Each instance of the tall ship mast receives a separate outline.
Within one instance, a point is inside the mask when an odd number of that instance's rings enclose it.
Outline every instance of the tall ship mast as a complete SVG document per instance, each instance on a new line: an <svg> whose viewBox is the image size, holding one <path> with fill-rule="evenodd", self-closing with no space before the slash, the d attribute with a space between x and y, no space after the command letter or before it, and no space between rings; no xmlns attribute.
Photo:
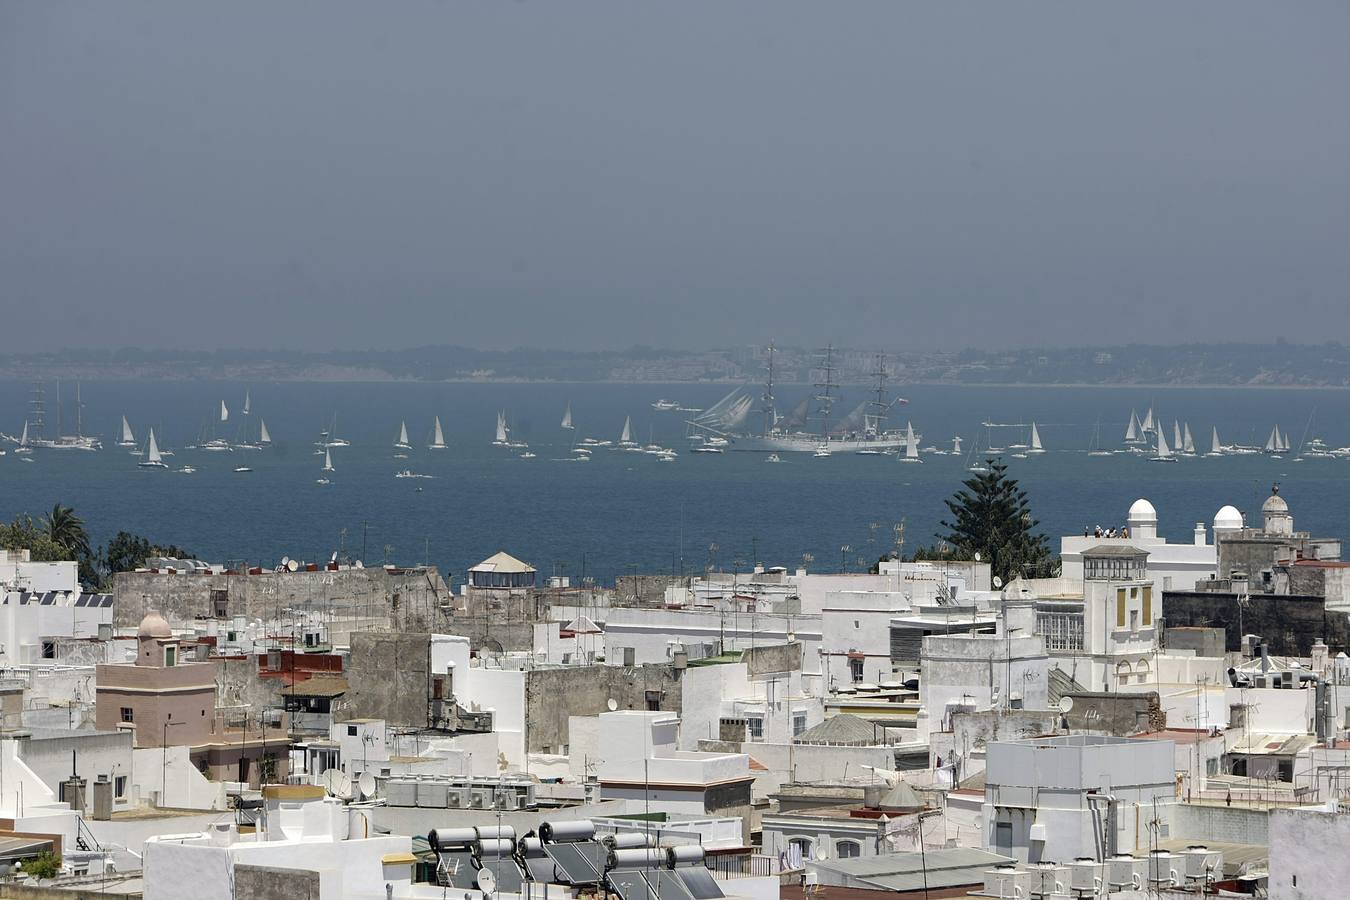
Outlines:
<svg viewBox="0 0 1350 900"><path fill-rule="evenodd" d="M828 345L821 352L821 362L816 369L820 379L813 384L816 394L812 397L816 404L816 415L820 423L820 436L822 440L829 440L829 425L835 399L832 391L836 386L833 381L833 345Z"/></svg>
<svg viewBox="0 0 1350 900"><path fill-rule="evenodd" d="M775 347L772 342L768 345L767 366L767 375L762 400L763 427L762 434L766 436L770 435L777 424L777 415L774 400L774 355Z"/></svg>
<svg viewBox="0 0 1350 900"><path fill-rule="evenodd" d="M34 447L56 449L98 450L102 445L97 437L82 435L82 403L79 384L76 389L76 434L66 435L62 426L62 406L60 398L60 382L57 381L56 403L57 421L57 432L54 437L48 438L43 436L46 414L44 391L41 383L35 383L28 421L30 436L29 445Z"/></svg>

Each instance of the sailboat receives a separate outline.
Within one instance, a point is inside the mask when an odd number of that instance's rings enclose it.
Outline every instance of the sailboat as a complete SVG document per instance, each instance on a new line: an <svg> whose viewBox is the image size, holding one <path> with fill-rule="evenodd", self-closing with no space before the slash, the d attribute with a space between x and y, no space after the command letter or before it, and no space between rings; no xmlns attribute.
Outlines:
<svg viewBox="0 0 1350 900"><path fill-rule="evenodd" d="M497 415L496 430L493 442L493 446L506 446L508 443L508 436L509 430L506 423L506 417L504 411L499 411Z"/></svg>
<svg viewBox="0 0 1350 900"><path fill-rule="evenodd" d="M331 450L325 447L324 454L324 464L320 472L326 473L335 471L331 458ZM326 485L331 484L330 480L324 475L317 479L315 483Z"/></svg>
<svg viewBox="0 0 1350 900"><path fill-rule="evenodd" d="M1275 425L1270 434L1264 448L1265 452L1273 455L1282 452L1283 448L1283 442L1278 425Z"/></svg>
<svg viewBox="0 0 1350 900"><path fill-rule="evenodd" d="M1150 406L1146 413L1145 419L1141 425L1140 430L1142 434L1148 434L1159 430L1159 423L1155 421L1153 410Z"/></svg>
<svg viewBox="0 0 1350 900"><path fill-rule="evenodd" d="M1112 451L1106 449L1100 446L1101 423L1099 418L1095 424L1092 437L1088 449L1088 455L1091 456L1101 457L1114 455Z"/></svg>
<svg viewBox="0 0 1350 900"><path fill-rule="evenodd" d="M29 443L29 426L26 419L24 425L20 438L18 446L14 451L15 454L32 454L32 448Z"/></svg>
<svg viewBox="0 0 1350 900"><path fill-rule="evenodd" d="M1026 452L1030 454L1040 454L1046 452L1043 447L1041 441L1037 427L1034 421L1031 423L1030 442L1030 446Z"/></svg>
<svg viewBox="0 0 1350 900"><path fill-rule="evenodd" d="M260 436L259 443L264 446L269 446L273 443L266 425L265 420L260 419Z"/></svg>
<svg viewBox="0 0 1350 900"><path fill-rule="evenodd" d="M574 430L570 402L568 402L561 422L561 428L567 430Z"/></svg>
<svg viewBox="0 0 1350 900"><path fill-rule="evenodd" d="M321 439L318 445L326 448L335 447L346 447L350 446L350 441L338 437L336 430L336 413L334 413L329 428L325 431L321 432Z"/></svg>
<svg viewBox="0 0 1350 900"><path fill-rule="evenodd" d="M1124 440L1126 444L1136 444L1144 442L1141 436L1142 429L1136 411L1132 409L1128 428Z"/></svg>
<svg viewBox="0 0 1350 900"><path fill-rule="evenodd" d="M959 435L952 438L953 447L951 451L951 455L961 455L961 438Z"/></svg>
<svg viewBox="0 0 1350 900"><path fill-rule="evenodd" d="M1173 436L1172 447L1179 451L1182 449L1183 441L1180 422L1174 419L1173 430Z"/></svg>
<svg viewBox="0 0 1350 900"><path fill-rule="evenodd" d="M1184 423L1183 428L1182 455L1187 456L1196 456L1196 449L1191 431L1189 427L1189 423Z"/></svg>
<svg viewBox="0 0 1350 900"><path fill-rule="evenodd" d="M978 431L972 445L971 451L967 459L967 471L978 474L986 474L990 471L984 460L980 459L979 446L979 433Z"/></svg>
<svg viewBox="0 0 1350 900"><path fill-rule="evenodd" d="M1156 431L1157 439L1156 452L1154 456L1150 457L1150 461L1159 462L1172 462L1177 461L1177 457L1172 453L1167 443L1164 428L1160 427Z"/></svg>
<svg viewBox="0 0 1350 900"><path fill-rule="evenodd" d="M136 442L132 430L127 417L123 414L121 424L121 437L118 442L118 446L127 447L136 447Z"/></svg>
<svg viewBox="0 0 1350 900"><path fill-rule="evenodd" d="M220 406L219 421L223 423L228 421L229 417L229 412L226 404L224 400L221 400Z"/></svg>
<svg viewBox="0 0 1350 900"><path fill-rule="evenodd" d="M921 463L922 461L918 452L918 443L912 427L912 423L907 422L905 437L906 441L904 455L898 458L900 462L909 463Z"/></svg>
<svg viewBox="0 0 1350 900"><path fill-rule="evenodd" d="M169 467L162 460L161 453L156 440L153 428L150 429L143 461L138 463L138 467L150 469L151 468L167 469Z"/></svg>
<svg viewBox="0 0 1350 900"><path fill-rule="evenodd" d="M428 445L428 449L437 450L443 450L447 448L441 423L438 414L434 419L432 442ZM403 429L400 435L401 441L407 441L406 429Z"/></svg>
<svg viewBox="0 0 1350 900"><path fill-rule="evenodd" d="M250 415L251 411L251 400L249 391L246 388L246 392L244 401L242 411L245 416Z"/></svg>
<svg viewBox="0 0 1350 900"><path fill-rule="evenodd" d="M406 421L401 421L400 431L397 439L394 444L394 448L406 450L411 449L406 425Z"/></svg>
<svg viewBox="0 0 1350 900"><path fill-rule="evenodd" d="M631 417L626 417L622 432L620 438L618 446L628 448L637 446L631 437Z"/></svg>
<svg viewBox="0 0 1350 900"><path fill-rule="evenodd" d="M1211 457L1224 456L1224 448L1220 441L1216 426L1212 426L1212 433L1211 450L1205 455Z"/></svg>

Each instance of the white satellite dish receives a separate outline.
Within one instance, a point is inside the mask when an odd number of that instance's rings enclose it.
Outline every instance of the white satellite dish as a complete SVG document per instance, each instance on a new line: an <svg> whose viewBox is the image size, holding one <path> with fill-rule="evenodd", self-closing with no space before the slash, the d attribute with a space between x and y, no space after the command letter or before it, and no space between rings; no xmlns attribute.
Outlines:
<svg viewBox="0 0 1350 900"><path fill-rule="evenodd" d="M329 794L340 799L351 799L351 786L349 777L340 769L327 769L321 775L321 781Z"/></svg>
<svg viewBox="0 0 1350 900"><path fill-rule="evenodd" d="M374 797L376 789L376 780L373 774L369 772L363 772L358 780L358 785L363 798L370 799Z"/></svg>
<svg viewBox="0 0 1350 900"><path fill-rule="evenodd" d="M289 566L290 560L289 556L283 556L279 564L284 568Z"/></svg>
<svg viewBox="0 0 1350 900"><path fill-rule="evenodd" d="M1003 582L1002 578L998 576L994 576L992 580L993 586L995 589L999 589L1003 587Z"/></svg>
<svg viewBox="0 0 1350 900"><path fill-rule="evenodd" d="M496 877L491 869L484 868L478 871L477 876L477 885L480 891L486 894L491 894L495 891L496 885Z"/></svg>
<svg viewBox="0 0 1350 900"><path fill-rule="evenodd" d="M363 569L365 564L360 560L356 560L354 564L354 568L359 569Z"/></svg>
<svg viewBox="0 0 1350 900"><path fill-rule="evenodd" d="M607 706L608 710L613 711L618 710L618 702L613 698L607 699Z"/></svg>
<svg viewBox="0 0 1350 900"><path fill-rule="evenodd" d="M1072 710L1074 703L1073 698L1067 695L1060 698L1058 705L1059 710L1063 713L1067 713Z"/></svg>
<svg viewBox="0 0 1350 900"><path fill-rule="evenodd" d="M293 573L298 571L299 565L297 561L292 559L287 562L286 566L288 571Z"/></svg>

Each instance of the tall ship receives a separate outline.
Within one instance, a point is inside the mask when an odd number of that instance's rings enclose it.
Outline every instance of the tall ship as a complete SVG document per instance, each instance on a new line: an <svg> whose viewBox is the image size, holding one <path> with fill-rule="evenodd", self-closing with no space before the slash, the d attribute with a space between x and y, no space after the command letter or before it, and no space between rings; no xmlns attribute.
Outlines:
<svg viewBox="0 0 1350 900"><path fill-rule="evenodd" d="M876 384L869 397L840 419L835 417L834 406L840 399L839 387L835 380L834 350L828 346L820 352L812 393L785 416L778 411L774 393L774 345L768 345L767 375L759 406L759 430L748 428L755 406L754 397L746 388L738 388L687 422L691 441L715 444L728 450L773 453L792 452L822 453L871 453L896 452L907 446L907 431L887 428L888 413L895 405L908 403L903 398L889 398L886 385L888 374L883 356L878 355L875 372Z"/></svg>
<svg viewBox="0 0 1350 900"><path fill-rule="evenodd" d="M28 417L25 422L26 446L50 449L99 450L103 446L97 437L82 434L82 418L83 406L80 396L80 389L77 382L75 406L76 413L74 434L66 434L62 422L62 405L59 379L56 386L57 433L55 437L45 437L46 413L44 390L41 383L35 383Z"/></svg>

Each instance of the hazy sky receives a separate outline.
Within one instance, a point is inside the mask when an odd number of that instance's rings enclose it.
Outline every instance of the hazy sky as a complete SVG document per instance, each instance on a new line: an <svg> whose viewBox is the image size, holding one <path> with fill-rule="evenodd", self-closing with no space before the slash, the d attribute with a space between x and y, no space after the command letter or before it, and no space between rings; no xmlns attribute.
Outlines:
<svg viewBox="0 0 1350 900"><path fill-rule="evenodd" d="M0 350L95 346L394 347L446 342L495 347L709 346L766 341L899 348L1230 339L1350 340L1350 3L1330 2L1065 3L525 2L43 2L0 6Z"/></svg>

